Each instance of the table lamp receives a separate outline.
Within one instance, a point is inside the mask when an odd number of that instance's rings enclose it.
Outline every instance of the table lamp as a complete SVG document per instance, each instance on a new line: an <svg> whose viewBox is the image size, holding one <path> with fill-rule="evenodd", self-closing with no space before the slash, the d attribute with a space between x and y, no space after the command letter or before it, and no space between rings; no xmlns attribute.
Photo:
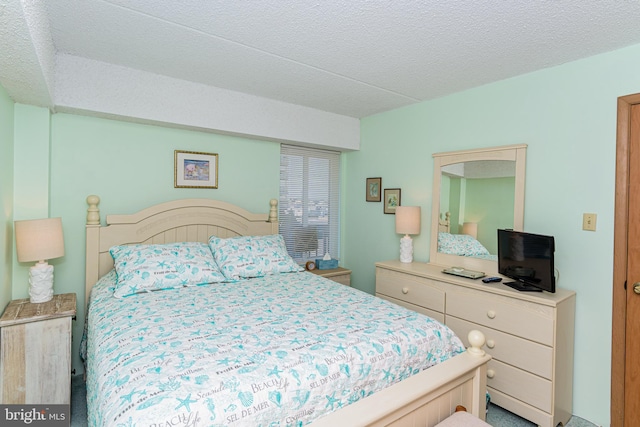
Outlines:
<svg viewBox="0 0 640 427"><path fill-rule="evenodd" d="M396 233L405 235L400 241L400 261L406 263L411 263L413 259L413 249L412 238L408 235L420 233L420 226L421 208L417 206L398 206L395 211L396 227Z"/></svg>
<svg viewBox="0 0 640 427"><path fill-rule="evenodd" d="M27 262L38 261L29 271L29 291L31 303L42 303L53 299L53 273L54 267L48 264L47 260L64 256L64 243L61 218L47 218L44 219L15 221L16 251L19 262Z"/></svg>
<svg viewBox="0 0 640 427"><path fill-rule="evenodd" d="M462 230L462 234L468 235L474 238L475 239L477 239L478 225L477 223L473 222L464 222L463 225Z"/></svg>

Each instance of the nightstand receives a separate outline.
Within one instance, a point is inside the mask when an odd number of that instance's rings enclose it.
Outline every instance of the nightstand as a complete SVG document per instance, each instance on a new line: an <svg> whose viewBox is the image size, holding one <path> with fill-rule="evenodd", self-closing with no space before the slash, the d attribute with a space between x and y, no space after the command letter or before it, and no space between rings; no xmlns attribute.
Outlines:
<svg viewBox="0 0 640 427"><path fill-rule="evenodd" d="M71 355L72 321L76 314L76 293L54 295L53 300L43 303L33 304L27 299L14 300L9 303L0 319L0 404L69 404L71 388Z"/></svg>
<svg viewBox="0 0 640 427"><path fill-rule="evenodd" d="M312 273L329 279L344 285L350 286L350 280L351 270L346 269L341 267L335 269L321 270L318 269L310 271Z"/></svg>

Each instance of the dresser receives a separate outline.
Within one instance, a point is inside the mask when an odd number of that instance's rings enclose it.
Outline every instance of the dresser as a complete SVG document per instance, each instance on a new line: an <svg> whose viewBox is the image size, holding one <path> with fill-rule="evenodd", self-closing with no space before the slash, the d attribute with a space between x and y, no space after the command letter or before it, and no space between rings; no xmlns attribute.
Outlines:
<svg viewBox="0 0 640 427"><path fill-rule="evenodd" d="M575 292L558 288L556 293L538 292L519 292L499 283L484 284L481 280L473 280L441 273L444 267L425 263L402 263L398 261L376 262L376 296L430 316L446 324L468 345L466 338L470 330L477 329L483 332L487 340L485 349L492 357L487 370L487 386L492 402L540 426L554 427L559 423L566 424L572 415L572 403Z"/></svg>
<svg viewBox="0 0 640 427"><path fill-rule="evenodd" d="M0 404L69 404L71 388L71 355L72 321L76 314L76 295L72 293L55 295L53 299L45 303L33 304L27 299L14 300L9 303L0 319Z"/></svg>

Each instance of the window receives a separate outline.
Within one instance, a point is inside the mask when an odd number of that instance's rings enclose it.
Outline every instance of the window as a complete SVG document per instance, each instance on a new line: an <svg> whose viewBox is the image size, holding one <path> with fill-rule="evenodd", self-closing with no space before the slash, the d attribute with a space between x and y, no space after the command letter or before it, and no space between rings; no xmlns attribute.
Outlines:
<svg viewBox="0 0 640 427"><path fill-rule="evenodd" d="M327 252L335 259L339 259L340 152L281 145L280 174L279 229L285 240L289 254L297 261L301 263L309 259L321 257Z"/></svg>

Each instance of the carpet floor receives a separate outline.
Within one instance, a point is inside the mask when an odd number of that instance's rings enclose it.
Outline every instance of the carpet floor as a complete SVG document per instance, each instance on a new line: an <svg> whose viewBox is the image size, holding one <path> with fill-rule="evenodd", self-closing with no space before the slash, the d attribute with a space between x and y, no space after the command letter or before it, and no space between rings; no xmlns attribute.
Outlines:
<svg viewBox="0 0 640 427"><path fill-rule="evenodd" d="M490 404L489 410L487 414L486 422L492 426L497 427L535 427L535 424L520 417L494 404ZM597 427L596 425L579 417L573 416L572 417L565 427Z"/></svg>
<svg viewBox="0 0 640 427"><path fill-rule="evenodd" d="M86 390L82 374L72 378L71 409L71 427L83 427L87 426ZM489 410L487 416L487 423L494 427L534 427L534 424L496 405L490 404ZM566 427L596 427L595 424L574 416L569 422Z"/></svg>

